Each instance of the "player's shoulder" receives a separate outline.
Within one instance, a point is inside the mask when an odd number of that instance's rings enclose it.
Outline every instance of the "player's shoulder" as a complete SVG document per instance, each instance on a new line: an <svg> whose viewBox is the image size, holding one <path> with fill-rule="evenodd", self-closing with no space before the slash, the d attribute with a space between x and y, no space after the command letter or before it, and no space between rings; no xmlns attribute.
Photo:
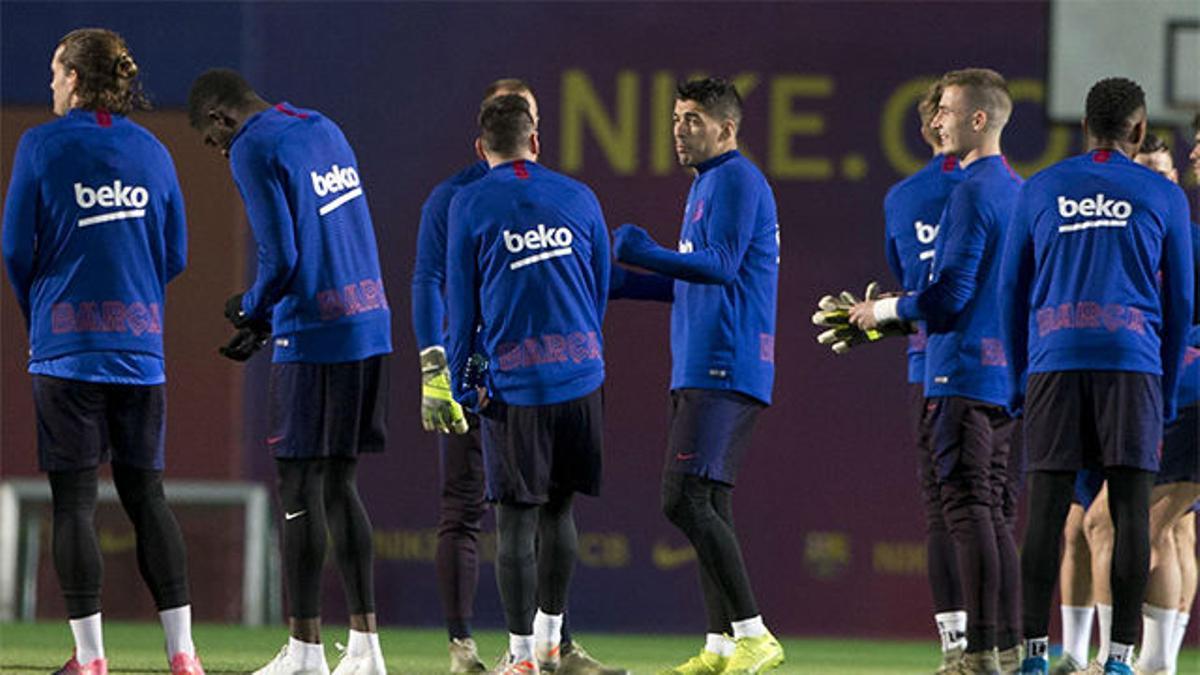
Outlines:
<svg viewBox="0 0 1200 675"><path fill-rule="evenodd" d="M728 177L738 180L767 186L767 178L760 168L747 157L738 151L732 157L715 168L715 172L724 178Z"/></svg>
<svg viewBox="0 0 1200 675"><path fill-rule="evenodd" d="M477 181L487 173L487 164L483 162L476 162L438 183L430 192L426 199L424 208L437 208L447 206L456 194L463 188Z"/></svg>

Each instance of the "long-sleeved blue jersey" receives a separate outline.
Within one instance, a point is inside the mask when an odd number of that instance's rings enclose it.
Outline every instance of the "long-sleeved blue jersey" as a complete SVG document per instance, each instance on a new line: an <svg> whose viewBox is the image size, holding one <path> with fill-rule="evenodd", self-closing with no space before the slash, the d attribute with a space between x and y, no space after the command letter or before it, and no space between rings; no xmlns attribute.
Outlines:
<svg viewBox="0 0 1200 675"><path fill-rule="evenodd" d="M325 363L354 361L391 351L390 312L381 275L376 240L355 155L338 126L316 111L298 109L282 102L249 118L234 136L229 153L234 180L241 193L257 245L258 266L254 285L243 295L243 310L252 318L270 317L275 338L274 361Z"/></svg>
<svg viewBox="0 0 1200 675"><path fill-rule="evenodd" d="M1193 300L1193 325L1189 331L1187 341L1188 346L1185 355L1179 383L1178 406L1190 405L1200 401L1200 224L1193 223L1191 228L1194 278L1196 289L1192 296Z"/></svg>
<svg viewBox="0 0 1200 675"><path fill-rule="evenodd" d="M473 392L464 382L468 361L478 344L487 356L490 396L510 404L527 406L552 404L582 397L602 385L604 374L602 323L606 305L611 262L608 233L598 200L588 186L529 161L518 160L493 167L485 176L461 188L450 203L445 290L449 317L447 357L455 397L471 405Z"/></svg>
<svg viewBox="0 0 1200 675"><path fill-rule="evenodd" d="M76 109L61 118L25 132L18 146L4 211L3 252L8 275L29 327L32 371L76 379L158 385L162 380L164 286L186 266L186 230L184 205L173 162L165 147L148 131L121 115Z"/></svg>
<svg viewBox="0 0 1200 675"><path fill-rule="evenodd" d="M1180 368L1193 309L1194 268L1187 200L1179 186L1113 150L1096 150L1057 163L1032 177L1021 191L1007 239L1001 281L1004 340L1012 365L1014 404L1018 403L1027 372L1089 370L1142 372L1162 375L1165 414L1173 416Z"/></svg>
<svg viewBox="0 0 1200 675"><path fill-rule="evenodd" d="M618 249L618 259L676 279L671 321L672 388L728 389L738 391L770 404L774 377L774 349L779 260L779 228L774 196L762 172L735 149L696 165L697 174L688 196L677 252L662 248L647 238L631 240Z"/></svg>
<svg viewBox="0 0 1200 675"><path fill-rule="evenodd" d="M884 200L884 207L887 261L894 275L905 291L917 292L926 286L931 272L939 220L951 191L966 177L955 156L937 155L919 171L894 185L888 192ZM908 355L908 383L923 383L925 372L925 351L927 339L924 322L918 322L918 333L909 336Z"/></svg>
<svg viewBox="0 0 1200 675"><path fill-rule="evenodd" d="M488 172L487 162L478 161L436 186L423 204L418 232L415 263L412 278L412 322L418 350L444 343L445 304L444 300L446 269L448 214L451 201L460 188L477 180Z"/></svg>
<svg viewBox="0 0 1200 675"><path fill-rule="evenodd" d="M940 219L931 282L919 293L901 298L897 305L897 313L904 320L925 319L928 333L925 391L927 397L957 396L999 405L1007 404L1007 360L1002 344L998 313L1000 260L1007 226L1022 182L1001 155L980 158L965 168L966 179L952 191Z"/></svg>

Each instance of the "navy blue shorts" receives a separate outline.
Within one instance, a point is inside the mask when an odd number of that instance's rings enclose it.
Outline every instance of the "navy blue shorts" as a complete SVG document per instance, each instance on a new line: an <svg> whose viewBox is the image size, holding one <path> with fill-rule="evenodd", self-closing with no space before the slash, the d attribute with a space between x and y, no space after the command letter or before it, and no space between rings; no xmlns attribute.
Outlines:
<svg viewBox="0 0 1200 675"><path fill-rule="evenodd" d="M1009 437L1014 428L1014 422L1001 406L957 396L928 398L926 404L926 423L929 427L931 452L934 473L939 484L954 484L969 491L980 503L994 505L1002 509L1011 501L1015 506L1016 484L1010 484L1008 468L1009 453L1013 450Z"/></svg>
<svg viewBox="0 0 1200 675"><path fill-rule="evenodd" d="M386 442L389 374L385 355L378 355L358 361L326 364L293 362L271 364L269 384L269 429L266 444L277 459L353 458L362 453L381 452Z"/></svg>
<svg viewBox="0 0 1200 675"><path fill-rule="evenodd" d="M765 404L743 393L727 390L681 388L671 391L671 409L665 471L686 473L733 485L744 453L749 444L754 424Z"/></svg>
<svg viewBox="0 0 1200 675"><path fill-rule="evenodd" d="M164 448L166 417L166 385L129 385L98 383L39 375L32 375L33 395L37 421L39 468L45 472L74 471L94 468L109 461L144 470L162 471L165 467Z"/></svg>
<svg viewBox="0 0 1200 675"><path fill-rule="evenodd" d="M1122 371L1060 371L1031 374L1028 381L1025 411L1025 429L1029 469L1043 471L1077 471L1082 468L1129 467L1154 472L1159 469L1159 450L1163 432L1163 409L1160 377L1154 374Z"/></svg>
<svg viewBox="0 0 1200 675"><path fill-rule="evenodd" d="M547 502L552 494L581 493L597 497L601 485L603 442L603 394L600 388L578 399L548 405L518 406L495 401L489 403L480 414L486 490L488 501L511 505L539 505Z"/></svg>
<svg viewBox="0 0 1200 675"><path fill-rule="evenodd" d="M1077 471L1072 502L1082 505L1085 510L1089 509L1102 488L1105 478L1103 470L1085 468Z"/></svg>
<svg viewBox="0 0 1200 675"><path fill-rule="evenodd" d="M1162 446L1161 465L1156 481L1156 485L1185 482L1200 483L1200 402L1180 407L1178 417L1164 429Z"/></svg>

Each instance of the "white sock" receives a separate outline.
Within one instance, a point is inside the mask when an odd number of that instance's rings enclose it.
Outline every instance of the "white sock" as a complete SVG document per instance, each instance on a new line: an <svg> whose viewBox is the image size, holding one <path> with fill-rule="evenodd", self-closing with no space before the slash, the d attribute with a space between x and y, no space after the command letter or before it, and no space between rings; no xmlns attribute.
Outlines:
<svg viewBox="0 0 1200 675"><path fill-rule="evenodd" d="M370 654L377 652L381 652L378 633L359 632L350 628L347 647L347 653L351 656L360 656Z"/></svg>
<svg viewBox="0 0 1200 675"><path fill-rule="evenodd" d="M1189 622L1190 616L1188 612L1178 611L1176 619L1176 626L1172 635L1172 640L1168 652L1168 671L1174 675L1177 668L1178 657L1182 647L1183 642Z"/></svg>
<svg viewBox="0 0 1200 675"><path fill-rule="evenodd" d="M318 669L325 664L325 658L323 646L319 643L310 643L299 640L294 637L289 637L288 650L289 657L299 664L301 669Z"/></svg>
<svg viewBox="0 0 1200 675"><path fill-rule="evenodd" d="M1107 660L1113 660L1122 663L1132 665L1134 647L1133 645L1111 642L1108 658Z"/></svg>
<svg viewBox="0 0 1200 675"><path fill-rule="evenodd" d="M966 631L968 618L966 611L959 610L954 611L937 613L933 616L941 639L941 646L943 653L956 649L966 649Z"/></svg>
<svg viewBox="0 0 1200 675"><path fill-rule="evenodd" d="M1066 655L1072 658L1077 664L1086 665L1088 661L1088 655L1093 622L1095 611L1094 607L1081 607L1060 605L1063 629L1063 649Z"/></svg>
<svg viewBox="0 0 1200 675"><path fill-rule="evenodd" d="M536 644L547 644L552 647L557 646L561 643L561 631L563 623L563 614L548 614L539 609L535 615L533 625L533 636Z"/></svg>
<svg viewBox="0 0 1200 675"><path fill-rule="evenodd" d="M1112 615L1113 611L1112 606L1107 604L1097 603L1096 606L1099 629L1099 650L1097 655L1097 659L1100 663L1104 663L1107 659L1110 653L1110 647L1112 620Z"/></svg>
<svg viewBox="0 0 1200 675"><path fill-rule="evenodd" d="M1027 658L1048 658L1048 636L1046 637L1025 639L1025 653Z"/></svg>
<svg viewBox="0 0 1200 675"><path fill-rule="evenodd" d="M1164 608L1144 603L1142 606L1143 628L1141 651L1138 661L1139 669L1151 672L1167 669L1167 652L1171 643L1176 624L1176 618L1179 611L1175 608Z"/></svg>
<svg viewBox="0 0 1200 675"><path fill-rule="evenodd" d="M732 627L735 639L745 637L760 637L767 634L768 632L760 615L743 620L730 622Z"/></svg>
<svg viewBox="0 0 1200 675"><path fill-rule="evenodd" d="M78 663L85 665L99 658L104 658L105 654L103 645L101 612L78 619L68 620L75 642L75 658Z"/></svg>
<svg viewBox="0 0 1200 675"><path fill-rule="evenodd" d="M705 650L723 657L731 657L736 645L735 641L723 634L707 633L705 643Z"/></svg>
<svg viewBox="0 0 1200 675"><path fill-rule="evenodd" d="M184 653L190 656L195 656L195 647L192 639L191 624L191 605L182 606L159 612L160 621L163 627L168 658L172 658L175 654Z"/></svg>
<svg viewBox="0 0 1200 675"><path fill-rule="evenodd" d="M509 652L512 658L516 661L534 661L534 635L519 635L510 633Z"/></svg>

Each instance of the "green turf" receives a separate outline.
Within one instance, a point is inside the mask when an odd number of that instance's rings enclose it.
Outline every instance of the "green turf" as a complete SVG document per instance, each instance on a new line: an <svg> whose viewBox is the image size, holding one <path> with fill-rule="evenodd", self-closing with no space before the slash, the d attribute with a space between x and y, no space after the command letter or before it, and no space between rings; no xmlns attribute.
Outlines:
<svg viewBox="0 0 1200 675"><path fill-rule="evenodd" d="M776 673L784 674L891 675L930 674L936 665L937 655L932 643L813 639L784 639L788 660ZM281 628L246 629L241 626L196 625L195 636L207 673L244 673L265 664L284 642L285 634ZM52 673L69 655L71 639L65 622L42 623L0 623L0 673ZM651 674L691 655L700 646L696 636L581 634L580 639L594 656L641 674ZM151 624L105 622L105 641L111 672L166 672L159 628ZM446 671L445 633L439 630L385 629L381 637L390 672L411 675L440 674ZM499 632L480 632L476 636L486 660L490 662L505 646L505 637ZM1191 649L1181 658L1179 675L1200 675L1200 654ZM345 629L327 628L325 634L331 667L336 664L335 640L344 640Z"/></svg>

